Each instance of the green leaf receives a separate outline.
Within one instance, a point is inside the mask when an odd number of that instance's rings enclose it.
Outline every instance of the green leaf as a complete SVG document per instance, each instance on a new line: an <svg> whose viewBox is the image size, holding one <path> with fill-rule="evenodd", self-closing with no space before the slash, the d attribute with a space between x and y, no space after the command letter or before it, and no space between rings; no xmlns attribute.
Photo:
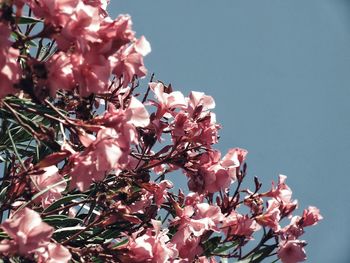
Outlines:
<svg viewBox="0 0 350 263"><path fill-rule="evenodd" d="M230 243L231 244L221 246L214 250L215 255L216 254L220 254L236 246L236 244L237 246L239 242L234 242Z"/></svg>
<svg viewBox="0 0 350 263"><path fill-rule="evenodd" d="M111 229L104 232L104 233L99 236L102 237L104 239L108 239L115 238L119 236L121 232L120 229L114 230L116 229Z"/></svg>
<svg viewBox="0 0 350 263"><path fill-rule="evenodd" d="M204 243L202 246L204 250L204 254L209 256L213 250L214 251L216 249L221 240L221 237L215 236L217 237L213 237Z"/></svg>
<svg viewBox="0 0 350 263"><path fill-rule="evenodd" d="M121 246L127 243L128 241L128 239L125 239L113 246L113 248L115 248Z"/></svg>
<svg viewBox="0 0 350 263"><path fill-rule="evenodd" d="M37 47L38 47L37 43L31 40L27 40L26 43L27 44L30 46Z"/></svg>
<svg viewBox="0 0 350 263"><path fill-rule="evenodd" d="M19 21L16 23L21 24L31 24L41 22L43 22L43 20L38 19L31 17L24 16L20 17L17 21Z"/></svg>
<svg viewBox="0 0 350 263"><path fill-rule="evenodd" d="M8 233L3 232L0 232L0 238L7 238L10 237L6 234Z"/></svg>
<svg viewBox="0 0 350 263"><path fill-rule="evenodd" d="M58 200L52 204L43 211L43 213L45 213L49 212L58 208L62 205L66 204L76 199L81 198L85 198L88 196L84 194L76 194L72 195L66 196Z"/></svg>
<svg viewBox="0 0 350 263"><path fill-rule="evenodd" d="M257 251L257 252L246 258L235 263L258 263L262 261L265 258L271 254L276 247L276 245L269 245L271 246L267 246Z"/></svg>
<svg viewBox="0 0 350 263"><path fill-rule="evenodd" d="M0 193L0 201L2 204L3 200L5 200L7 196L6 195L7 191L9 186L7 186L3 188Z"/></svg>
<svg viewBox="0 0 350 263"><path fill-rule="evenodd" d="M12 131L8 130L9 137L12 144L12 147L17 158L25 171L26 169L26 168L23 161L18 152L17 149L16 145L11 134L11 132Z"/></svg>
<svg viewBox="0 0 350 263"><path fill-rule="evenodd" d="M71 218L64 215L51 215L53 216L48 216L43 219L43 221L54 227L58 228L67 227L71 227L84 224L83 223L83 221L81 219L77 218Z"/></svg>

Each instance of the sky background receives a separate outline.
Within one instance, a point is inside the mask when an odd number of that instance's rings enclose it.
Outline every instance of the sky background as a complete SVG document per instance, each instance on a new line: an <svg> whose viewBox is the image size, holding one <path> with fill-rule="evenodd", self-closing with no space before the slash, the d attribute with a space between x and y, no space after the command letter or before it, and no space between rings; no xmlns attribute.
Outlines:
<svg viewBox="0 0 350 263"><path fill-rule="evenodd" d="M186 95L192 90L201 91L213 96L217 102L216 112L218 122L222 124L221 139L217 147L224 153L231 147L242 147L249 151L248 165L249 177L258 176L268 190L272 180L277 180L278 174L285 174L301 209L311 205L317 206L325 218L318 226L306 229L306 234L302 237L310 243L306 248L308 256L307 262L318 263L327 262L350 263L350 200L349 195L350 173L350 0L222 0L218 1L190 0L167 1L163 0L144 1L136 0L112 0L109 9L111 16L115 17L121 13L131 14L138 36L145 35L152 45L152 52L145 61L150 73L154 72L157 78L167 83L171 82L176 90L180 90Z"/></svg>

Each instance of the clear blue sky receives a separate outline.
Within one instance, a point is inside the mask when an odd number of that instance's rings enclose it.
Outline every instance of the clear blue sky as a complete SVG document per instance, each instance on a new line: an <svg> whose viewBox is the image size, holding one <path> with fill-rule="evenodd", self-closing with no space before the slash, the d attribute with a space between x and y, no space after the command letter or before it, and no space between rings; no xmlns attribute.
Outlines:
<svg viewBox="0 0 350 263"><path fill-rule="evenodd" d="M246 148L249 152L248 164L250 177L256 175L262 179L266 188L270 187L270 183L280 173L287 175L289 184L292 188L301 208L311 205L319 207L325 219L318 226L306 230L308 262L317 263L327 262L350 263L350 190L350 0L229 0L211 1L199 0L175 1L155 0L151 1L129 0L111 0L110 10L112 18L121 13L128 13L133 16L134 28L138 34L144 34L152 44L152 53L146 58L146 64L150 72L155 72L158 78L171 83L185 94L192 90L203 91L213 96L218 104L216 110L218 121L222 124L221 139L218 148L224 152L229 148L237 146Z"/></svg>

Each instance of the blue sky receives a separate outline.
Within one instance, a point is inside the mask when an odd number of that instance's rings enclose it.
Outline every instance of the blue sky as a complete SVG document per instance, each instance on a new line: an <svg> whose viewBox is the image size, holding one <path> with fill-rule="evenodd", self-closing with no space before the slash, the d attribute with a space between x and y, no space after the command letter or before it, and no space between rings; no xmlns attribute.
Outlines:
<svg viewBox="0 0 350 263"><path fill-rule="evenodd" d="M218 122L222 124L221 140L217 147L223 152L232 147L243 147L249 150L248 167L251 178L256 174L264 183L265 189L269 188L272 180L276 180L279 173L289 176L287 182L294 191L294 197L298 199L301 210L311 204L319 207L325 219L317 226L306 230L304 237L309 243L307 247L308 262L350 262L349 194L350 174L350 0L232 0L210 1L201 0L155 1L113 0L109 8L112 18L121 13L129 13L132 17L138 35L144 34L152 44L152 52L145 60L148 70L156 74L157 78L173 84L174 88L186 94L192 90L202 91L213 96L217 104L216 111Z"/></svg>

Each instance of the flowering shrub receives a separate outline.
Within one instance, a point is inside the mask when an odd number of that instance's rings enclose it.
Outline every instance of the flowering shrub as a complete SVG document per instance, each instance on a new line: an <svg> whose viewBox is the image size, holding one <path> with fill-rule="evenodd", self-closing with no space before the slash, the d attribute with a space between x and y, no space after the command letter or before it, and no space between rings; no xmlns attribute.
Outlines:
<svg viewBox="0 0 350 263"><path fill-rule="evenodd" d="M106 11L108 0L7 0L0 3L0 105L1 127L0 133L1 161L4 173L1 178L0 197L1 232L0 253L4 262L216 262L220 258L232 258L239 262L259 262L271 255L285 263L299 262L306 259L304 247L307 243L300 239L306 227L315 225L322 217L316 207L306 208L301 216L293 215L297 205L283 175L279 175L279 181L265 191L257 178L252 179L247 176L246 149L233 148L223 155L214 146L218 141L219 125L213 112L216 103L212 97L201 92L192 92L187 96L152 77L143 94L138 80L147 74L143 59L152 49L144 36L136 38L129 15L121 15L113 21ZM179 170L188 180L188 190L176 189L167 174ZM250 189L241 187L244 180L251 180L254 186Z"/></svg>

